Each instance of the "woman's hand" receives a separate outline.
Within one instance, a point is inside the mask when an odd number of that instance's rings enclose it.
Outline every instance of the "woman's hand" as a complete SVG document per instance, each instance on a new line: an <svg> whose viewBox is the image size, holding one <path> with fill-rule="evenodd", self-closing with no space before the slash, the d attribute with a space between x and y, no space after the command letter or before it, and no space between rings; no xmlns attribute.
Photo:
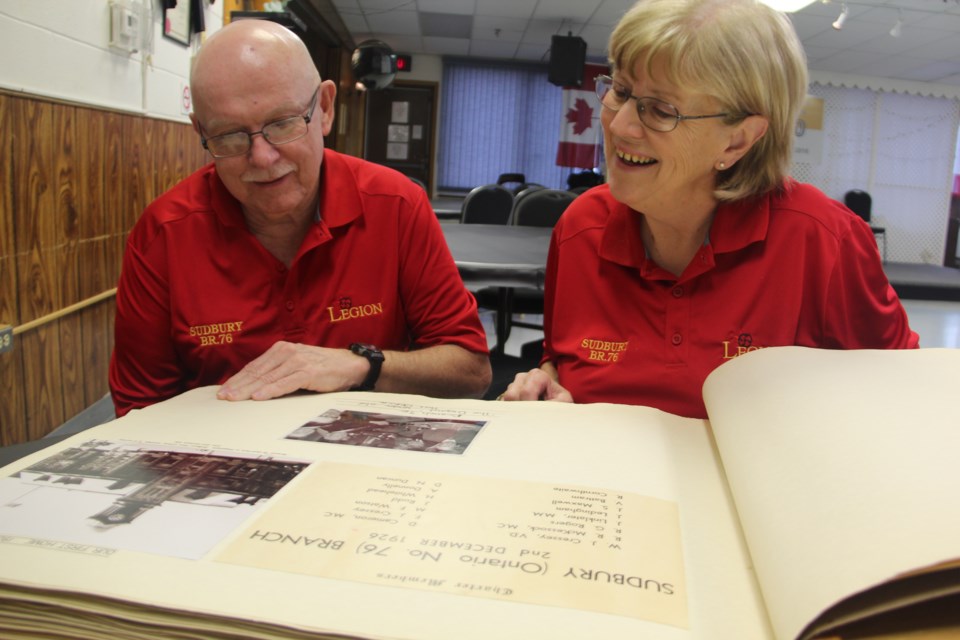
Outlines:
<svg viewBox="0 0 960 640"><path fill-rule="evenodd" d="M507 401L542 400L564 402L573 402L572 395L563 387L559 384L557 370L550 362L546 362L539 368L517 374L514 380L498 399Z"/></svg>

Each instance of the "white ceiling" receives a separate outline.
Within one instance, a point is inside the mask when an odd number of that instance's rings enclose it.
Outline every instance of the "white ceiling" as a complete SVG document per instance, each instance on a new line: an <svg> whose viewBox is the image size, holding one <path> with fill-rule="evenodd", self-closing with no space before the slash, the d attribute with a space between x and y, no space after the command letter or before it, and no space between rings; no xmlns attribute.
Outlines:
<svg viewBox="0 0 960 640"><path fill-rule="evenodd" d="M547 62L552 35L572 34L583 38L588 44L588 61L603 62L606 58L606 43L613 26L635 0L332 0L342 20L357 44L372 37L386 42L398 53L446 55ZM862 0L822 2L818 1L791 16L806 49L811 71L960 86L960 0ZM850 12L841 31L831 28L845 3ZM899 18L903 20L901 37L892 37L889 32Z"/></svg>

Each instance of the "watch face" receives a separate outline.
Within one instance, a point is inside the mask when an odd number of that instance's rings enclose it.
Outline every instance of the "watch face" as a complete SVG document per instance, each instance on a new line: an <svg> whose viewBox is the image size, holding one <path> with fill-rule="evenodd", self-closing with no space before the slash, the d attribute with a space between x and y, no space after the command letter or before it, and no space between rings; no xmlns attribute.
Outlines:
<svg viewBox="0 0 960 640"><path fill-rule="evenodd" d="M384 361L384 355L376 346L359 343L352 343L349 348L352 352L367 359L370 364L370 370L365 380L359 385L353 388L353 390L362 391L374 391L377 379L379 378L381 366Z"/></svg>
<svg viewBox="0 0 960 640"><path fill-rule="evenodd" d="M383 356L382 352L376 346L362 343L355 343L350 346L350 350L359 355L361 355L369 359L377 359L382 360Z"/></svg>

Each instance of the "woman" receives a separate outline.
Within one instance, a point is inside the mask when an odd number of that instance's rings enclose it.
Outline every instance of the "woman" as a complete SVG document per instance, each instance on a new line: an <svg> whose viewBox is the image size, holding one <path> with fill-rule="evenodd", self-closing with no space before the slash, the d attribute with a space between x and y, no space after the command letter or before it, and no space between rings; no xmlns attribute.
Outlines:
<svg viewBox="0 0 960 640"><path fill-rule="evenodd" d="M624 16L612 34L609 47L612 76L598 78L608 183L580 196L565 212L553 234L546 280L544 359L540 368L518 375L501 397L506 400L548 400L642 404L690 417L706 417L700 391L705 377L724 361L756 349L787 344L840 349L918 347L918 336L910 330L905 312L886 278L872 231L860 218L813 187L787 178L795 124L808 87L805 54L788 18L755 0L641 0Z"/></svg>

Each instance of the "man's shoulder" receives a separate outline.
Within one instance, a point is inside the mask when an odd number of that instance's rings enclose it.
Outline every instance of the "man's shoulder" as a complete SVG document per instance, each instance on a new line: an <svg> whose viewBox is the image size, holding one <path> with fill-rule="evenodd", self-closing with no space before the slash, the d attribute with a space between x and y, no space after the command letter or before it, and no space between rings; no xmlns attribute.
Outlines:
<svg viewBox="0 0 960 640"><path fill-rule="evenodd" d="M157 235L165 226L182 221L194 214L208 214L213 212L213 183L216 179L215 166L211 163L202 167L177 183L150 203L145 209L132 230L132 236L142 241L148 241Z"/></svg>
<svg viewBox="0 0 960 640"><path fill-rule="evenodd" d="M213 206L212 182L216 179L216 173L213 162L202 167L177 183L157 198L145 209L143 217L148 218L157 223L162 223L177 220L195 211L210 211Z"/></svg>
<svg viewBox="0 0 960 640"><path fill-rule="evenodd" d="M417 187L413 181L398 170L360 158L348 155L327 149L325 151L324 162L332 171L335 184L339 184L338 178L344 173L351 175L359 191L365 195L396 195L410 191L412 187Z"/></svg>
<svg viewBox="0 0 960 640"><path fill-rule="evenodd" d="M357 215L384 214L395 215L402 212L432 214L425 192L409 178L395 169L327 149L324 153L324 182L321 208L323 216L334 226L353 220Z"/></svg>

